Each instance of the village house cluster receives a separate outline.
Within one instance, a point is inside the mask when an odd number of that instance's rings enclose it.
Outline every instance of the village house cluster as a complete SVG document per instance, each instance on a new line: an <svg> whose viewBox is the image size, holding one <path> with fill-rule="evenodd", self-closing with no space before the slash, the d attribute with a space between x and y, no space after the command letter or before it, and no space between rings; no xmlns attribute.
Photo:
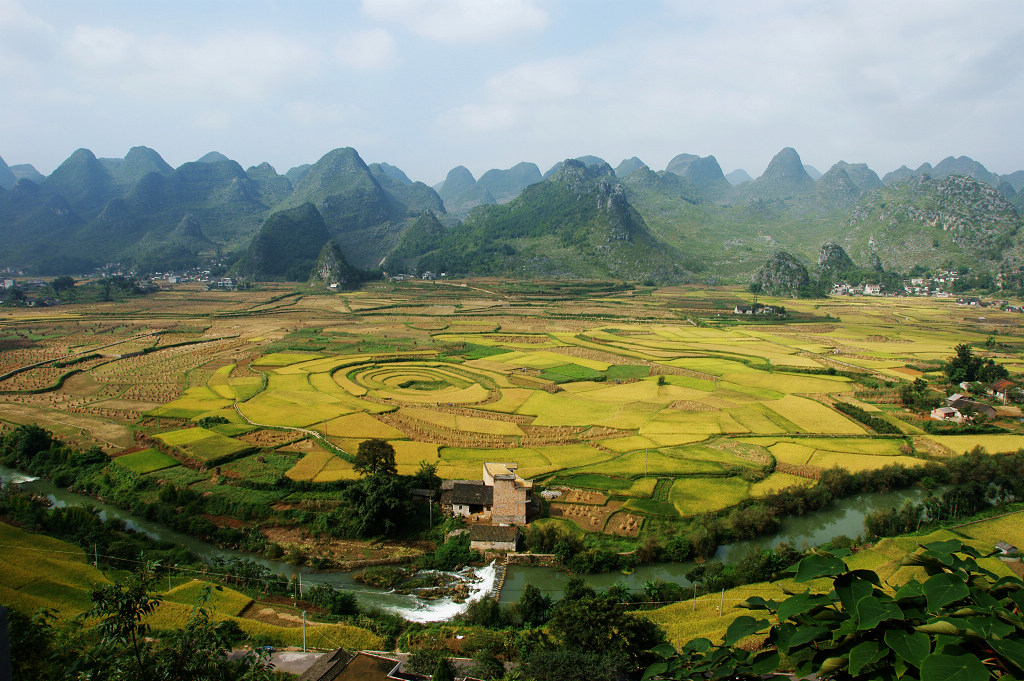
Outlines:
<svg viewBox="0 0 1024 681"><path fill-rule="evenodd" d="M954 393L946 398L943 405L932 410L931 419L961 423L974 420L980 415L988 419L996 418L997 413L996 409L990 405L973 399L962 393ZM1004 404L1011 402L1024 401L1024 390L1008 379L999 379L986 388L985 393ZM959 386L966 391L971 384L963 383Z"/></svg>
<svg viewBox="0 0 1024 681"><path fill-rule="evenodd" d="M526 525L528 520L539 513L539 504L533 493L533 483L517 475L518 464L489 462L482 465L482 480L447 480L442 483L441 494L441 505L443 510L455 516L470 520L471 548L478 550L494 550L515 551L519 537L519 527Z"/></svg>

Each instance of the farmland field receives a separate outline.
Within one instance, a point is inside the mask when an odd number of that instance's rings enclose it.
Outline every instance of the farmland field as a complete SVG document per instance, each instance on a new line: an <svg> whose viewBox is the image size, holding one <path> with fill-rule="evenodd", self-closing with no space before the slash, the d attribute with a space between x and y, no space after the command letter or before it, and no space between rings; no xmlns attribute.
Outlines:
<svg viewBox="0 0 1024 681"><path fill-rule="evenodd" d="M118 464L138 474L148 473L179 465L176 459L153 448L123 455L115 459Z"/></svg>
<svg viewBox="0 0 1024 681"><path fill-rule="evenodd" d="M6 548L0 556L0 601L28 615L39 609L51 610L60 617L70 619L91 608L90 594L92 590L111 583L107 576L90 563L83 550L71 544L41 535L29 533L0 522L0 541ZM232 589L212 590L208 607L213 621L232 619L245 631L254 636L270 636L287 645L302 645L302 628L278 626L240 616L253 599ZM162 594L165 600L145 621L156 630L184 627L201 591L207 584L198 580L192 580L173 587ZM328 649L341 645L358 648L381 646L381 639L369 631L355 626L336 624L314 624L307 627L310 645Z"/></svg>
<svg viewBox="0 0 1024 681"><path fill-rule="evenodd" d="M1020 377L1024 317L990 308L983 321L953 300L895 298L759 299L788 309L785 319L743 319L731 313L736 300L748 300L747 292L637 286L627 294L552 287L482 279L467 287L374 281L360 291L326 294L270 284L260 291L209 294L195 287L157 293L140 303L76 306L74 319L46 310L13 309L0 322L0 334L18 339L18 347L0 352L0 365L8 370L43 361L38 377L0 387L0 419L12 424L36 422L70 440L118 455L117 464L142 475L229 498L249 485L300 484L311 508L322 493L326 507L340 483L359 477L351 462L362 440L382 437L394 446L399 474L414 474L422 462L435 464L441 477L478 479L484 461L516 462L520 474L533 480L608 492L633 511L663 518L721 509L792 486L809 484L831 466L860 472L956 456L979 445L991 453L1017 449L1023 441L1020 409L997 404L1000 434L925 434L922 417L901 408L897 394L900 383L924 377L935 400L944 396L939 365L963 341ZM81 356L111 344L146 354L81 362L81 371L59 387L38 392L37 380L57 370L46 361ZM833 407L836 400L849 402L900 427L907 436L883 437ZM209 485L211 468L220 466L220 485Z"/></svg>

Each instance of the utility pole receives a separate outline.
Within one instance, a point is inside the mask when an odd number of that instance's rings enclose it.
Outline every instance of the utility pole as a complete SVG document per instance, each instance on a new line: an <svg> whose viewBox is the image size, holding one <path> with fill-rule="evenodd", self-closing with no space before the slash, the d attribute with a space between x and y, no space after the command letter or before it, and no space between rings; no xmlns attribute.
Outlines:
<svg viewBox="0 0 1024 681"><path fill-rule="evenodd" d="M723 613L724 605L724 593L725 589L723 587L721 594L721 598L719 610L719 617L723 616L724 612Z"/></svg>
<svg viewBox="0 0 1024 681"><path fill-rule="evenodd" d="M97 569L99 568L98 557L98 549L97 544L94 543L94 565Z"/></svg>
<svg viewBox="0 0 1024 681"><path fill-rule="evenodd" d="M303 652L306 653L306 611L304 610L302 611L303 625Z"/></svg>

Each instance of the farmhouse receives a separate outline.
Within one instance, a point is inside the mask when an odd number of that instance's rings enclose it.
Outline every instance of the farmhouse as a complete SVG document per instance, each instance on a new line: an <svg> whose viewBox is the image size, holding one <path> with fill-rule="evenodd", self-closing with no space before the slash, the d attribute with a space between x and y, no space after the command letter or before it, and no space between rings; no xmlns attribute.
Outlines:
<svg viewBox="0 0 1024 681"><path fill-rule="evenodd" d="M962 421L962 416L958 410L949 406L935 408L931 413L931 418L937 420L947 420Z"/></svg>
<svg viewBox="0 0 1024 681"><path fill-rule="evenodd" d="M1006 556L1013 555L1018 553L1018 549L1014 546L1005 541L998 541L995 545L996 551L1001 555Z"/></svg>
<svg viewBox="0 0 1024 681"><path fill-rule="evenodd" d="M516 474L517 463L483 463L482 480L447 480L442 483L441 502L444 510L458 516L488 519L495 524L526 525L527 508L533 501L532 482L524 480Z"/></svg>
<svg viewBox="0 0 1024 681"><path fill-rule="evenodd" d="M947 407L953 408L963 414L981 414L989 418L995 418L997 413L995 409L990 405L975 401L957 393L946 399Z"/></svg>
<svg viewBox="0 0 1024 681"><path fill-rule="evenodd" d="M992 384L989 392L1005 404L1008 402L1008 392L1014 387L1015 387L1013 382L1007 379L999 379Z"/></svg>
<svg viewBox="0 0 1024 681"><path fill-rule="evenodd" d="M517 526L485 525L478 524L470 527L470 549L485 551L489 550L504 551L516 551L519 537L519 530Z"/></svg>

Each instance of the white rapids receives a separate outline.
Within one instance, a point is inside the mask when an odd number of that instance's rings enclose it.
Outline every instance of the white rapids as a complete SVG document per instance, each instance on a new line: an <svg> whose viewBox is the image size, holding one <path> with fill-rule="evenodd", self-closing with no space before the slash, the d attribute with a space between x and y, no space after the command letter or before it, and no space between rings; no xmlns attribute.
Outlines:
<svg viewBox="0 0 1024 681"><path fill-rule="evenodd" d="M487 566L476 570L469 568L457 573L447 573L459 578L469 586L469 596L463 603L456 603L449 597L432 600L421 599L411 596L408 604L383 606L385 609L398 615L409 621L422 623L448 620L466 611L471 603L481 600L494 590L497 579L496 561Z"/></svg>

